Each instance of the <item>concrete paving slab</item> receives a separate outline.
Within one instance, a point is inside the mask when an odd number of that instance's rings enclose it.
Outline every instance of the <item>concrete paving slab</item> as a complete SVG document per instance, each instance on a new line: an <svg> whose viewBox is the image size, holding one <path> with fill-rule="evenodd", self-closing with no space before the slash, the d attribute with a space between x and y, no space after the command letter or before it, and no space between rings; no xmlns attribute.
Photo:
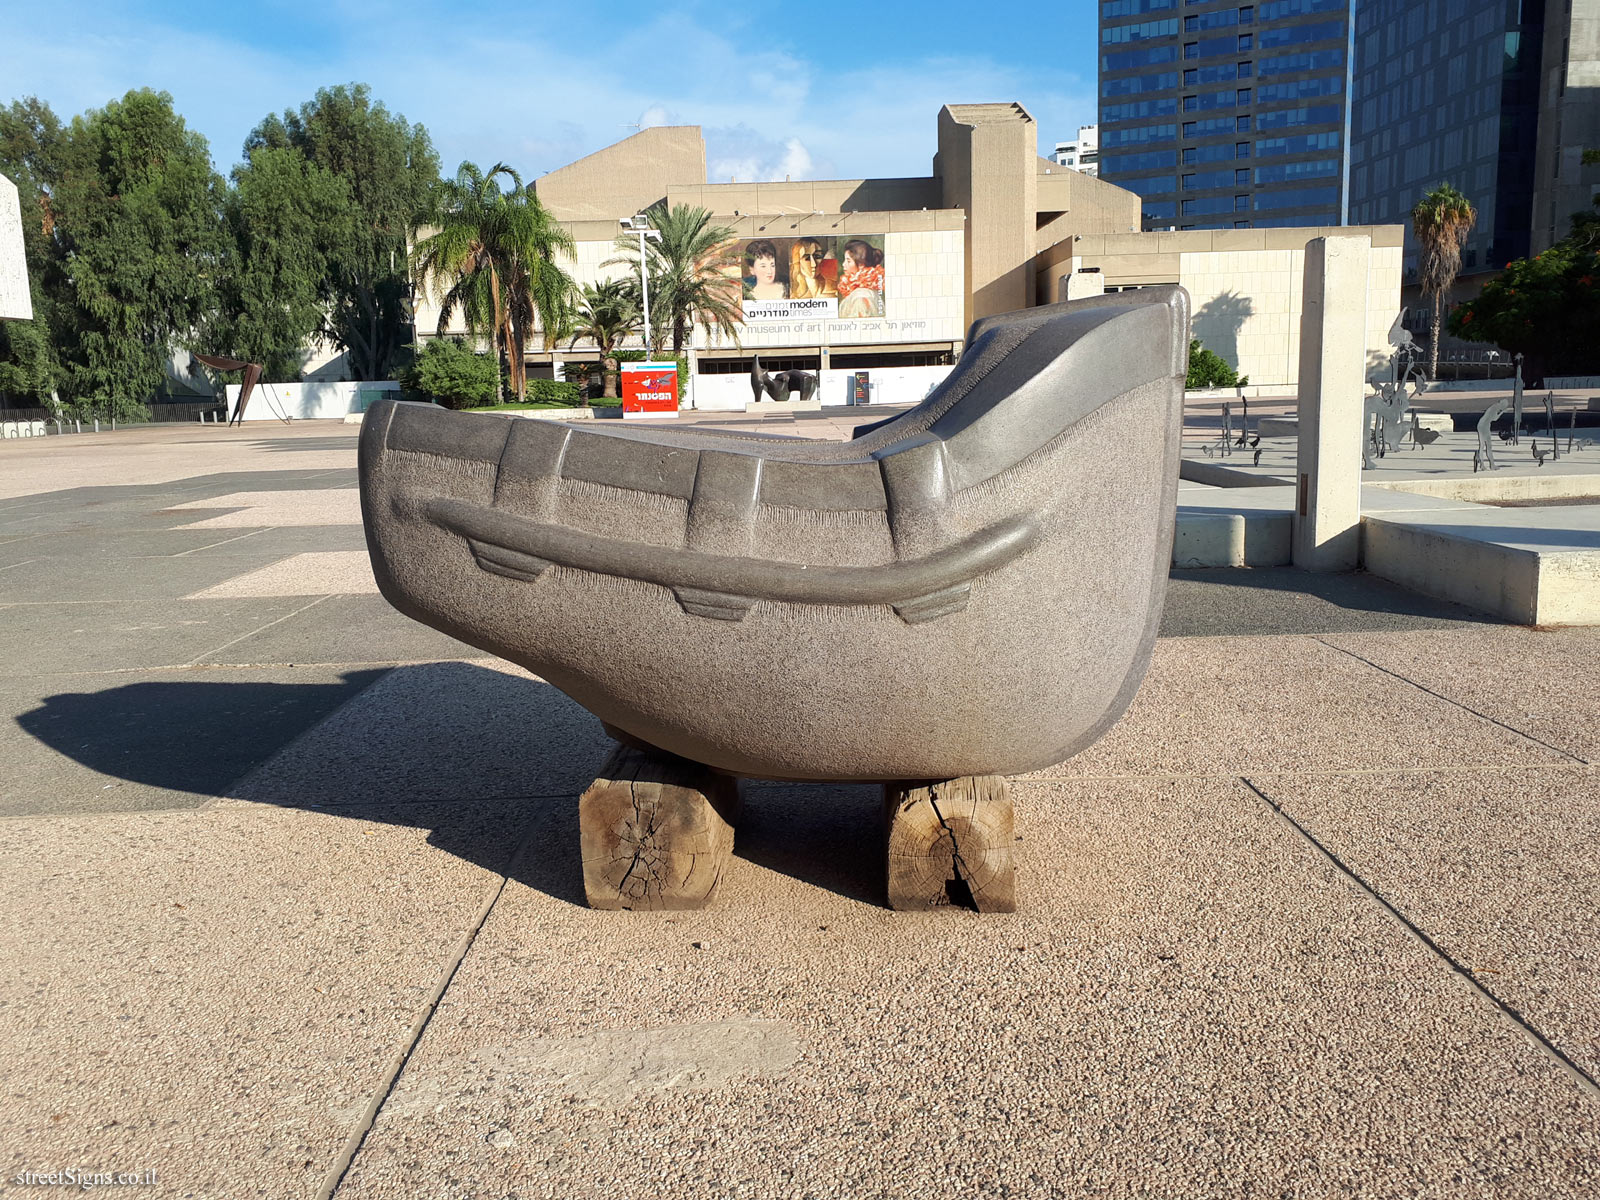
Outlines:
<svg viewBox="0 0 1600 1200"><path fill-rule="evenodd" d="M239 492L173 505L175 511L198 510L191 528L246 528L264 526L362 525L358 488L323 488L318 489L289 489L255 492ZM214 509L230 510L212 515L208 511Z"/></svg>
<svg viewBox="0 0 1600 1200"><path fill-rule="evenodd" d="M385 664L478 658L484 652L401 615L378 595L333 595L304 613L304 619L262 625L256 632L240 629L247 635L199 658L202 663L275 664ZM266 603L270 601L186 600L182 607L235 603ZM304 597L286 597L270 602L298 606L304 603Z"/></svg>
<svg viewBox="0 0 1600 1200"><path fill-rule="evenodd" d="M1600 677L1600 630L1537 631L1510 625L1472 630L1440 630L1397 636L1382 634L1327 634L1324 640L1580 759L1600 763L1600 722L1595 721Z"/></svg>
<svg viewBox="0 0 1600 1200"><path fill-rule="evenodd" d="M260 564L263 560L202 554L167 557L120 557L109 549L34 558L0 576L0 599L13 603L41 603L45 604L120 601L136 598L174 600L210 589ZM221 596L291 594L286 592L223 592Z"/></svg>
<svg viewBox="0 0 1600 1200"><path fill-rule="evenodd" d="M613 745L595 718L548 684L501 660L482 659L471 662L430 663L396 668L230 792L224 804L243 802L335 807L427 801L575 795L590 783Z"/></svg>
<svg viewBox="0 0 1600 1200"><path fill-rule="evenodd" d="M1040 773L1040 777L1159 775L1245 775L1283 770L1341 771L1486 763L1560 762L1564 755L1312 638L1286 637L1171 639L1158 642L1149 673L1129 712L1099 742L1068 762Z"/></svg>
<svg viewBox="0 0 1600 1200"><path fill-rule="evenodd" d="M518 841L521 815L494 805L413 806L389 822L260 807L194 814L128 814L8 821L0 854L0 943L6 950L0 990L6 1101L0 1105L1 1170L8 1183L23 1169L155 1170L158 1186L108 1189L158 1197L311 1197L398 1053L457 946L501 882L496 870Z"/></svg>
<svg viewBox="0 0 1600 1200"><path fill-rule="evenodd" d="M297 554L259 568L238 574L190 593L189 598L201 599L214 598L342 594L349 595L378 594L378 588L372 573L368 552L364 548L359 550L321 551Z"/></svg>
<svg viewBox="0 0 1600 1200"><path fill-rule="evenodd" d="M1600 881L1594 869L1594 848L1600 844L1600 769L1577 766L1475 771L1466 777L1439 773L1379 774L1357 778L1261 777L1252 781L1490 992L1542 1032L1589 1077L1600 1079Z"/></svg>
<svg viewBox="0 0 1600 1200"><path fill-rule="evenodd" d="M241 598L187 602L179 606L165 600L129 600L91 604L32 604L11 606L4 620L0 677L71 672L96 673L114 665L117 669L173 667L199 660L209 652L255 630L266 627L295 611L304 601L294 598Z"/></svg>
<svg viewBox="0 0 1600 1200"><path fill-rule="evenodd" d="M162 484L219 471L260 466L260 456L288 442L305 439L312 443L302 450L285 454L280 468L306 472L352 467L359 428L319 423L315 427L275 429L265 438L259 432L183 426L148 426L111 433L74 435L0 442L0 498L15 498L57 491L64 487L93 486L106 481L102 465L110 455L117 465L116 481L123 485Z"/></svg>
<svg viewBox="0 0 1600 1200"><path fill-rule="evenodd" d="M1112 792L1095 783L1019 787L1019 914L897 914L752 862L739 848L718 907L694 914L599 914L571 901L570 810L540 809L521 860L338 1192L351 1200L424 1194L702 1197L1119 1196L1360 1195L1369 1197L1576 1196L1600 1184L1594 1101L1544 1051L1460 984L1459 977L1349 884L1239 782L1139 781ZM748 800L775 839L805 809L760 791ZM868 819L853 819L835 832L840 847L866 837Z"/></svg>
<svg viewBox="0 0 1600 1200"><path fill-rule="evenodd" d="M0 681L0 706L15 718L0 725L0 816L195 808L214 798L380 677L381 670L276 667L259 669L126 670L89 675L48 675Z"/></svg>

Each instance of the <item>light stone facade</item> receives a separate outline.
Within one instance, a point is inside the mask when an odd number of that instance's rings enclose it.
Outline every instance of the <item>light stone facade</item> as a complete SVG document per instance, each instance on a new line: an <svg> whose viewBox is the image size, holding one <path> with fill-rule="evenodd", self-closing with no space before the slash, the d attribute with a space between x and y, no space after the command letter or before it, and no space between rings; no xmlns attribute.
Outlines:
<svg viewBox="0 0 1600 1200"><path fill-rule="evenodd" d="M27 320L33 317L24 248L22 218L17 187L7 178L0 175L0 319Z"/></svg>
<svg viewBox="0 0 1600 1200"><path fill-rule="evenodd" d="M1306 242L1316 237L1364 235L1371 239L1367 278L1365 371L1369 380L1387 379L1392 353L1387 334L1400 310L1403 227L1397 225L1260 230L1207 230L1079 238L1073 246L1075 253L1052 266L1058 290L1068 273L1097 268L1107 289L1178 282L1190 291L1193 307L1193 336L1231 363L1255 385L1293 385L1298 381Z"/></svg>

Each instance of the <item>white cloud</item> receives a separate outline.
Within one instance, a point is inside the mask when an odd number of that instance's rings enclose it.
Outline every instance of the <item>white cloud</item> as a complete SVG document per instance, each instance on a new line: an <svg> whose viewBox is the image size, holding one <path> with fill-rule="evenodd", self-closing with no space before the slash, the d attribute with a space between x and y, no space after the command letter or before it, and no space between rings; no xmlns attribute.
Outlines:
<svg viewBox="0 0 1600 1200"><path fill-rule="evenodd" d="M0 44L0 104L32 92L67 117L141 85L167 89L190 124L208 136L219 171L234 165L246 134L263 116L308 101L318 87L364 79L389 109L428 126L447 174L464 158L486 165L504 159L531 178L611 144L642 126L697 123L705 129L712 180L922 175L930 170L940 104L1019 99L1037 118L1042 151L1095 115L1094 85L1045 66L990 60L978 55L875 62L870 69L839 72L830 61L763 47L760 31L709 11L704 22L683 11L629 24L573 13L542 34L520 19L463 26L441 20L435 7L395 5L379 20L343 0L319 8L316 27L290 55L210 32L197 33L138 14L109 14L80 0L62 0L50 21L16 26ZM604 46L604 52L577 54L573 46Z"/></svg>

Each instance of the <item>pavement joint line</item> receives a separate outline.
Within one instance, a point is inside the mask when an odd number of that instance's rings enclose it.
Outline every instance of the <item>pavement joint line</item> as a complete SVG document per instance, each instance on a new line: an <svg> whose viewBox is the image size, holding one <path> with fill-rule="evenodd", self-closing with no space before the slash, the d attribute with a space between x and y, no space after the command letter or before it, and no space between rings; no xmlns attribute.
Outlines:
<svg viewBox="0 0 1600 1200"><path fill-rule="evenodd" d="M1256 794L1265 805L1321 855L1352 885L1374 902L1410 936L1446 965L1467 988L1492 1006L1512 1025L1546 1053L1592 1101L1600 1103L1600 1082L1571 1059L1521 1014L1483 985L1472 971L1459 962L1325 845L1248 777L1239 776L1239 781Z"/></svg>
<svg viewBox="0 0 1600 1200"><path fill-rule="evenodd" d="M0 568L0 572L2 572L35 562L40 561L38 557L9 564Z"/></svg>
<svg viewBox="0 0 1600 1200"><path fill-rule="evenodd" d="M243 534L206 545L181 552L168 556L152 556L156 557L169 557L173 558L191 555L209 549L228 544L264 533L269 532L278 527L265 527L252 530Z"/></svg>
<svg viewBox="0 0 1600 1200"><path fill-rule="evenodd" d="M435 987L412 1023L404 1046L391 1062L383 1078L330 1168L314 1200L331 1200L343 1181L388 1099L393 1092L445 994L503 892L533 837L531 825L507 861L505 869L476 914L472 925L458 942Z"/></svg>
<svg viewBox="0 0 1600 1200"><path fill-rule="evenodd" d="M1478 710L1458 700L1434 690L1407 676L1376 663L1353 651L1327 641L1323 636L1317 635L1313 640L1351 657L1435 697L1530 741L1576 762L1588 765L1588 760L1583 758Z"/></svg>
<svg viewBox="0 0 1600 1200"><path fill-rule="evenodd" d="M259 634L300 614L330 598L333 594L324 594L283 616L247 633L241 635L213 649L201 653L183 665L188 666L199 664L201 660Z"/></svg>
<svg viewBox="0 0 1600 1200"><path fill-rule="evenodd" d="M1272 768L1253 772L1256 777L1323 777L1434 774L1465 774L1553 769L1564 770L1593 769L1597 764L1567 756L1571 761L1555 762L1456 764L1335 768ZM1036 775L1007 777L1013 782L1024 785L1034 783L1067 783L1097 780L1201 780L1210 781L1240 778L1236 769L1201 773L1143 773L1135 772L1040 776ZM800 786L779 781L767 781L758 786Z"/></svg>
<svg viewBox="0 0 1600 1200"><path fill-rule="evenodd" d="M188 672L377 667L391 668L461 662L447 657L404 660L372 660L223 663L194 662L91 670L31 672L0 675L0 680L11 680L90 677L163 672ZM20 605L0 604L1 610Z"/></svg>

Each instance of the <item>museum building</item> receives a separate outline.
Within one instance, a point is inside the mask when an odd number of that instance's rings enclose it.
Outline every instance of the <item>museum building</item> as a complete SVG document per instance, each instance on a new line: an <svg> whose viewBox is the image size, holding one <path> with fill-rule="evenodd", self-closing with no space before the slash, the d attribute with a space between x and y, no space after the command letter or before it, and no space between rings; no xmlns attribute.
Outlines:
<svg viewBox="0 0 1600 1200"><path fill-rule="evenodd" d="M693 331L689 398L698 408L735 410L750 398L748 377L755 355L766 368L818 371L823 404L916 402L951 370L971 321L984 316L1129 287L1179 283L1189 288L1195 308L1195 334L1261 385L1293 385L1298 367L1298 317L1305 242L1324 233L1366 233L1374 244L1368 296L1369 361L1387 361L1387 333L1399 310L1401 227L1390 226L1141 233L1140 195L1039 156L1036 121L1020 103L990 103L941 107L931 174L923 177L756 183L707 181L705 142L698 126L651 127L537 179L536 192L577 243L569 272L580 285L632 273L618 258L619 222L658 203L702 207L735 233L744 318L736 340ZM561 375L565 361L593 361L594 348L529 349L529 371ZM433 335L439 314L428 287L419 287L416 320L419 337Z"/></svg>

